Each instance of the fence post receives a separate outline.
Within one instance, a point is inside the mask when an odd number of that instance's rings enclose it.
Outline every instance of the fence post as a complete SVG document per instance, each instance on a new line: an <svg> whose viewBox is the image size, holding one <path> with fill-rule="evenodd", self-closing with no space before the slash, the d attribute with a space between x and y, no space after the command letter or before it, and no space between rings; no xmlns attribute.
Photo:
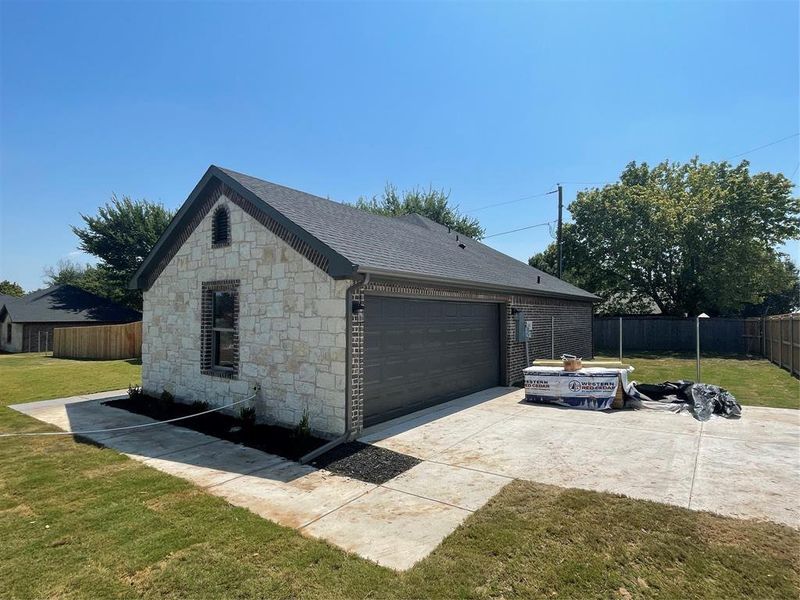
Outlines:
<svg viewBox="0 0 800 600"><path fill-rule="evenodd" d="M789 312L789 373L794 376L794 315Z"/></svg>
<svg viewBox="0 0 800 600"><path fill-rule="evenodd" d="M698 315L696 318L696 377L697 383L700 383L701 374L700 371L700 318Z"/></svg>

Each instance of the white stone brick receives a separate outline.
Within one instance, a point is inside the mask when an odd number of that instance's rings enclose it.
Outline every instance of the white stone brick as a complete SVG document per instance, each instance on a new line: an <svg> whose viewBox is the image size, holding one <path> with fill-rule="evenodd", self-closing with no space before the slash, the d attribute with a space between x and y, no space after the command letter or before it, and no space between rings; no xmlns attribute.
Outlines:
<svg viewBox="0 0 800 600"><path fill-rule="evenodd" d="M212 249L210 213L202 220L144 296L143 384L146 389L158 394L169 386L176 398L187 401L202 400L214 405L228 404L250 394L252 382L258 381L263 387L257 404L259 418L294 427L308 409L313 429L335 435L344 431L345 315L345 292L351 282L333 280L231 202L221 199L228 206L231 216L232 246ZM202 282L240 278L240 374L237 380L200 375L200 298Z"/></svg>

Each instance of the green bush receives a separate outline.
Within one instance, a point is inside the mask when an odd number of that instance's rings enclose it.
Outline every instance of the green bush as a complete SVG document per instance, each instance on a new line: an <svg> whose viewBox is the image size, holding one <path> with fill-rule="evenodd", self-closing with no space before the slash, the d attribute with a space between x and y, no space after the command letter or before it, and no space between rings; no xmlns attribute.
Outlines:
<svg viewBox="0 0 800 600"><path fill-rule="evenodd" d="M304 439L309 438L311 434L309 423L309 417L307 409L305 408L301 419L295 428L294 432L296 437L300 439Z"/></svg>
<svg viewBox="0 0 800 600"><path fill-rule="evenodd" d="M242 423L242 429L250 429L255 426L256 420L256 411L254 407L242 407L239 412L239 417Z"/></svg>
<svg viewBox="0 0 800 600"><path fill-rule="evenodd" d="M204 412L210 409L210 405L204 401L195 401L190 405L194 412Z"/></svg>

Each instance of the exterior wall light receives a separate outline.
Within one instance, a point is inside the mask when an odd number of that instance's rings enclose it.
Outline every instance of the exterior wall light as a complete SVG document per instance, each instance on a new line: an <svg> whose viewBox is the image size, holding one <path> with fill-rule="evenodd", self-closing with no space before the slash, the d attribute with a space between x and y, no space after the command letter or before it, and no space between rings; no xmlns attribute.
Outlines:
<svg viewBox="0 0 800 600"><path fill-rule="evenodd" d="M355 315L362 315L364 311L364 306L363 302L359 301L354 301L353 300L351 309L354 316Z"/></svg>

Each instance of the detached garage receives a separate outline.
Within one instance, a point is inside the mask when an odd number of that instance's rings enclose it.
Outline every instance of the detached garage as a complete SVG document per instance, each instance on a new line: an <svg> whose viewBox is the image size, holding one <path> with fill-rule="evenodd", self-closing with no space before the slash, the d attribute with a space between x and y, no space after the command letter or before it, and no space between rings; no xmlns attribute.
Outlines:
<svg viewBox="0 0 800 600"><path fill-rule="evenodd" d="M144 290L143 333L143 388L153 395L166 391L185 402L201 400L220 407L250 395L254 385L261 386L256 405L258 420L293 426L306 416L314 433L330 436L355 435L365 427L487 388L522 382L522 370L533 358L568 352L591 358L592 306L597 297L421 216L386 217L214 166L204 175L130 283ZM519 341L519 328L533 332L527 342Z"/></svg>

